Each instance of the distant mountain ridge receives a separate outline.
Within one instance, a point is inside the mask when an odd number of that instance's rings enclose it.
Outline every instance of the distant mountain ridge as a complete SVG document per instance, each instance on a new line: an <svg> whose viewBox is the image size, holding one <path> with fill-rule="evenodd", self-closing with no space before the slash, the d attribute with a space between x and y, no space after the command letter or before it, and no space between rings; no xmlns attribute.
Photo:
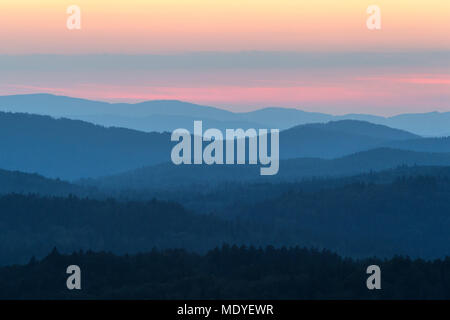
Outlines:
<svg viewBox="0 0 450 320"><path fill-rule="evenodd" d="M105 126L124 127L147 132L158 131L156 132L171 131L177 128L190 126L194 120L203 120L205 128L209 127L221 129L228 128L277 128L283 130L302 124L346 120L360 120L404 130L423 136L450 136L450 112L435 112L411 114L402 114L390 117L385 117L363 114L349 114L337 116L323 113L311 112L287 108L266 108L244 113L235 113L217 108L173 100L162 100L148 101L134 104L122 103L111 103L46 94L31 94L29 95L22 95L0 96L0 111L22 112L60 117L86 121Z"/></svg>
<svg viewBox="0 0 450 320"><path fill-rule="evenodd" d="M420 137L411 133L401 130L357 120L342 120L340 121L334 121L323 124L318 123L301 125L285 130L280 133L280 158L283 159L313 157L330 159L340 157L354 153L382 147L397 143L407 145L405 141L414 140L420 140ZM436 151L427 150L430 152Z"/></svg>
<svg viewBox="0 0 450 320"><path fill-rule="evenodd" d="M81 185L106 189L124 190L128 189L143 190L167 189L195 185L211 185L229 182L248 182L257 183L269 182L273 183L298 181L307 178L339 177L356 175L369 172L376 172L403 166L450 166L450 153L428 153L386 148L380 148L344 156L340 158L334 159L302 158L281 160L279 173L274 176L260 176L258 166L250 165L229 166L207 165L176 166L171 163L165 163L138 169L112 176L79 181Z"/></svg>
<svg viewBox="0 0 450 320"><path fill-rule="evenodd" d="M27 113L52 116L58 118L66 118L85 121L108 127L121 127L148 132L157 132L172 131L178 128L191 127L194 120L204 120L204 127L209 127L222 129L229 128L255 128L264 127L264 125L245 120L226 110L173 100L159 100L143 102L134 104L120 103L110 103L46 94L33 94L28 95L0 96L0 111Z"/></svg>
<svg viewBox="0 0 450 320"><path fill-rule="evenodd" d="M66 196L71 195L105 198L109 192L132 190L162 191L204 185L212 186L227 183L290 183L314 178L327 179L355 178L372 173L385 180L391 176L428 175L450 177L450 153L432 153L418 152L385 148L379 148L334 159L303 158L282 160L280 165L283 169L278 175L270 177L259 176L257 167L248 165L234 166L176 166L170 163L165 163L133 170L115 175L91 179L84 179L70 183L63 180L46 178L40 175L16 171L0 170L0 194L16 193L21 194L35 194L55 196Z"/></svg>
<svg viewBox="0 0 450 320"><path fill-rule="evenodd" d="M121 128L107 128L76 120L60 119L56 120L51 117L25 114L0 113L0 151L0 168L7 170L16 170L31 173L38 173L47 177L69 180L84 177L102 176L117 173L147 165L170 161L170 135L166 133L147 133Z"/></svg>
<svg viewBox="0 0 450 320"><path fill-rule="evenodd" d="M82 178L108 176L147 166L170 161L171 151L176 142L170 142L170 133L149 133L123 128L108 128L78 120L60 119L37 115L0 112L0 134L6 138L0 140L0 149L2 153L0 160L0 169L15 170L31 173L38 173L47 177L74 180ZM297 126L280 133L280 159L305 158L315 158L332 159L375 148L386 147L398 149L432 152L450 152L450 138L422 138L408 132L366 122L353 120L345 120L323 124L310 124Z"/></svg>
<svg viewBox="0 0 450 320"><path fill-rule="evenodd" d="M49 179L37 174L30 174L17 171L0 170L0 194L7 194L11 193L22 194L37 194L57 196L78 195L78 196L92 194L94 189L85 188L65 181L54 179Z"/></svg>
<svg viewBox="0 0 450 320"><path fill-rule="evenodd" d="M172 147L178 142L171 142L170 133L149 133L123 128L108 128L78 120L56 119L46 116L28 114L0 112L0 135L5 138L0 140L0 168L7 170L16 170L31 173L38 173L47 177L71 180L112 175L142 167L170 161ZM361 121L348 120L340 122L331 122L327 124L304 125L280 132L280 158L284 159L305 157L334 158L383 146L392 143L407 141L416 141L419 137L407 132Z"/></svg>

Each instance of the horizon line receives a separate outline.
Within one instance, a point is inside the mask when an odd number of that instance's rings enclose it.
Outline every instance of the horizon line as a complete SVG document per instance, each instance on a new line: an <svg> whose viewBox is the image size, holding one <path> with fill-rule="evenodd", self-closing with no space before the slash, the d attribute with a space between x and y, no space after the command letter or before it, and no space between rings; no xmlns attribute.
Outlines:
<svg viewBox="0 0 450 320"><path fill-rule="evenodd" d="M134 102L116 102L100 99L92 99L80 97L44 92L38 92L36 93L12 94L0 95L0 98L5 97L32 96L48 96L59 97L92 102L104 103L114 105L123 104L132 105L136 105L149 102L175 102L193 105L196 106L208 108L212 108L235 114L240 114L251 113L257 111L272 109L291 110L308 113L335 116L363 115L383 118L387 119L402 115L415 115L436 113L441 114L449 113L450 110L442 111L435 110L426 112L414 112L398 113L390 116L367 113L347 113L339 114L311 111L294 107L273 106L271 107L257 107L253 110L239 112L228 110L219 106L202 104L178 99L163 99L145 100Z"/></svg>

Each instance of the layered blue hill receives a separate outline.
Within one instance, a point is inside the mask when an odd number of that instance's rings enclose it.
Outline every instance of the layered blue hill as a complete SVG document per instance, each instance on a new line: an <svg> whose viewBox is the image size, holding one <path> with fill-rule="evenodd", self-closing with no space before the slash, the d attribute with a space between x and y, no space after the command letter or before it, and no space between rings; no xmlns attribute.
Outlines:
<svg viewBox="0 0 450 320"><path fill-rule="evenodd" d="M8 194L12 193L19 194L36 194L56 196L66 196L71 195L86 196L90 195L91 196L97 193L96 189L83 187L58 179L49 179L37 174L31 174L18 171L14 171L0 170L0 194Z"/></svg>
<svg viewBox="0 0 450 320"><path fill-rule="evenodd" d="M59 119L43 116L15 113L0 113L0 135L5 138L0 140L0 169L14 170L71 180L87 177L97 177L115 174L147 166L170 161L171 148L176 144L170 141L170 133L148 133L122 128L108 128L77 120ZM399 130L359 121L344 121L318 125L306 125L296 127L280 133L280 157L283 159L305 157L332 158L370 149L394 142L418 139L415 135Z"/></svg>
<svg viewBox="0 0 450 320"><path fill-rule="evenodd" d="M450 166L450 153L425 153L385 148L379 148L334 159L304 158L281 160L279 174L272 176L259 176L259 166L250 165L222 166L217 165L177 166L171 163L167 163L146 167L116 175L95 179L81 180L80 184L107 190L150 190L180 188L192 185L214 185L231 182L233 183L246 182L256 183L267 182L275 183L300 181L306 178L325 178L350 176L370 172L375 172L402 166Z"/></svg>
<svg viewBox="0 0 450 320"><path fill-rule="evenodd" d="M73 179L83 177L99 176L117 173L146 165L169 161L171 147L169 143L171 137L166 133L146 133L128 129L118 128L107 128L80 121L64 119L56 120L50 117L24 114L0 113L0 151L0 168L8 170L15 170L33 173L38 173L48 177L58 177L64 179Z"/></svg>
<svg viewBox="0 0 450 320"><path fill-rule="evenodd" d="M260 109L252 112L236 113L213 107L172 100L156 100L133 104L125 103L110 103L45 94L0 96L0 111L22 112L60 117L86 121L105 126L123 127L148 132L156 131L161 132L181 128L189 127L194 120L203 120L205 128L209 127L221 129L228 128L277 128L281 130L308 123L325 123L330 121L349 120L355 120L366 121L408 131L423 136L450 136L450 112L435 112L411 114L403 114L387 117L364 114L356 114L334 115L277 107Z"/></svg>
<svg viewBox="0 0 450 320"><path fill-rule="evenodd" d="M47 177L72 180L114 175L144 167L170 162L170 154L175 142L170 142L170 133L149 133L123 128L105 127L78 120L61 119L29 114L0 112L0 133L3 138L0 142L0 168L7 170L15 170L31 173L37 173ZM362 121L348 120L302 125L280 132L280 160L303 158L333 159L373 149L385 148L432 153L450 153L450 138L423 138L408 132ZM308 170L315 173L320 166L321 160L314 160L312 165ZM179 169L170 169L176 172L185 170L192 173L203 168L183 167ZM286 169L287 163L282 164L279 175L292 174ZM228 172L229 168L214 168L215 173ZM259 171L259 166L251 166L247 172ZM436 164L445 165L445 161L438 160ZM390 162L388 154L385 159L386 164ZM435 155L428 159L435 159L439 156ZM421 161L424 165L433 163ZM192 124L188 129L192 132ZM237 173L241 168L235 168Z"/></svg>
<svg viewBox="0 0 450 320"><path fill-rule="evenodd" d="M366 122L353 120L342 120L344 121L329 122L325 124L311 124L301 125L281 132L280 137L280 158L284 159L306 157L331 158L341 157L353 153L367 150L401 142L412 139L418 139L418 136L408 132Z"/></svg>

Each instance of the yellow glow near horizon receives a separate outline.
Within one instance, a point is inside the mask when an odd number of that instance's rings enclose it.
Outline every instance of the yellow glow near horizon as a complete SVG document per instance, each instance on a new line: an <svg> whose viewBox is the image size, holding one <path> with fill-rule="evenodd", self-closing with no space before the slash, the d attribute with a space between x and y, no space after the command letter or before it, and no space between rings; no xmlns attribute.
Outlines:
<svg viewBox="0 0 450 320"><path fill-rule="evenodd" d="M93 52L130 53L195 51L284 50L302 51L329 50L338 51L416 49L450 49L450 0L378 0L374 2L367 0L319 0L311 1L289 0L94 0L4 0L0 5L0 53L89 53ZM82 9L82 31L68 31L66 27L66 8L74 3ZM366 8L374 3L381 7L382 31L368 31L365 25L367 17Z"/></svg>

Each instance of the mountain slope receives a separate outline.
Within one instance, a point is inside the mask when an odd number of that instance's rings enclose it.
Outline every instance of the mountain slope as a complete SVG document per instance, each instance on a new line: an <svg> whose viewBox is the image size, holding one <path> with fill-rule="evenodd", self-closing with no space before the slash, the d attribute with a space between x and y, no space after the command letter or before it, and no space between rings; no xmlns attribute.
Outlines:
<svg viewBox="0 0 450 320"><path fill-rule="evenodd" d="M111 175L141 167L170 161L171 151L176 142L170 142L170 133L149 133L121 128L107 128L76 120L56 119L46 116L0 112L0 135L6 139L0 139L0 168L7 170L16 170L31 173L38 173L48 177L58 177L66 180ZM281 132L280 137L280 159L304 157L334 158L369 149L394 141L418 137L407 132L359 121L343 121L317 125L303 125ZM186 129L193 131L192 125Z"/></svg>
<svg viewBox="0 0 450 320"><path fill-rule="evenodd" d="M71 117L84 121L105 126L106 127L113 125L118 127L129 128L136 130L147 132L171 132L179 128L184 128L192 130L194 121L198 120L202 120L202 125L204 129L211 128L216 128L224 132L226 129L233 128L240 128L244 129L255 128L260 128L264 127L263 125L256 123L237 120L228 120L230 121L212 119L204 116L194 116L164 115L156 114L151 116L139 117L107 115L101 115L81 116Z"/></svg>
<svg viewBox="0 0 450 320"><path fill-rule="evenodd" d="M29 174L17 171L0 170L0 194L16 193L17 194L40 194L45 195L60 196L72 194L81 195L86 195L94 191L94 190L81 187L64 181L46 178L37 174Z"/></svg>
<svg viewBox="0 0 450 320"><path fill-rule="evenodd" d="M257 202L248 205L237 202L227 210L230 215L240 209L239 219L223 219L211 214L198 215L173 202L159 201L126 201L79 199L74 197L62 198L9 195L0 197L2 212L0 216L0 263L28 262L31 256L41 256L55 246L64 252L83 250L105 250L120 253L133 253L154 248L184 248L197 251L204 251L226 242L258 246L268 244L279 246L299 245L318 248L328 248L347 256L365 257L376 255L383 257L401 254L424 258L441 257L449 254L448 242L450 241L448 213L450 209L450 182L449 178L417 176L382 184L354 183L316 190L307 188L302 184L297 188L268 199L257 193ZM204 199L209 200L211 194L205 194Z"/></svg>
<svg viewBox="0 0 450 320"><path fill-rule="evenodd" d="M266 126L242 118L237 114L221 109L173 100L160 100L148 101L134 104L120 103L110 103L46 94L0 96L0 111L5 111L46 115L59 118L60 117L86 121L109 127L122 127L149 132L156 132L172 131L177 128L191 128L194 120L204 120L204 127L209 127L222 129L229 128L257 128Z"/></svg>
<svg viewBox="0 0 450 320"><path fill-rule="evenodd" d="M214 118L224 118L224 120L228 120L230 112L216 108L203 106L174 100L156 100L133 104L123 103L111 103L47 94L31 94L27 95L20 95L0 96L0 107L6 111L49 115L55 117L64 117L78 115L92 115L105 114L127 116L131 114L135 116L142 117L158 114L162 115L191 116L202 116Z"/></svg>
<svg viewBox="0 0 450 320"><path fill-rule="evenodd" d="M379 123L393 127L400 128L406 130L411 131L424 136L450 136L450 112L427 112L429 113L402 114L387 118L383 121Z"/></svg>
<svg viewBox="0 0 450 320"><path fill-rule="evenodd" d="M146 131L170 131L174 129L175 122L177 127L185 128L191 126L193 120L205 120L205 127L230 128L276 128L283 130L302 124L344 120L355 120L366 121L412 132L419 135L428 136L445 136L450 135L450 112L435 112L411 114L403 114L390 117L386 117L363 114L332 115L323 113L310 112L289 108L265 108L250 112L234 113L218 108L198 105L181 101L165 100L148 101L136 104L124 103L110 103L45 94L0 96L0 111L22 112L68 118L87 121L106 126L117 126Z"/></svg>
<svg viewBox="0 0 450 320"><path fill-rule="evenodd" d="M351 134L357 134L367 136L374 138L389 140L402 140L415 139L420 138L419 136L406 131L389 127L383 125L375 124L366 121L354 120L341 120L339 121L332 121L325 123L315 123L304 125L307 127L322 129L332 132L340 133L341 132Z"/></svg>
<svg viewBox="0 0 450 320"><path fill-rule="evenodd" d="M409 150L421 152L450 152L450 137L442 137L440 138L427 138L415 139L400 141L391 141L385 144L388 147L396 148L405 150Z"/></svg>
<svg viewBox="0 0 450 320"><path fill-rule="evenodd" d="M245 214L240 215L241 219L254 219L262 223L264 222L284 225L294 233L301 234L315 245L337 251L345 255L368 256L366 255L390 256L395 254L426 258L449 255L450 251L448 245L450 238L448 231L450 224L448 213L450 209L450 186L448 178L420 176L403 179L398 179L391 183L377 184L356 183L339 187L325 189L315 192L300 191L288 193L276 198L261 202L247 209Z"/></svg>
<svg viewBox="0 0 450 320"><path fill-rule="evenodd" d="M408 132L366 122L353 120L344 120L342 121L330 122L323 124L310 124L298 126L281 132L280 137L280 158L283 159L305 157L334 158L387 145L392 141L411 139L416 139L419 137Z"/></svg>
<svg viewBox="0 0 450 320"><path fill-rule="evenodd" d="M308 112L290 108L285 108L274 107L270 108L264 108L250 112L240 113L239 116L246 120L264 124L268 127L273 128L285 129L304 124L311 123L325 122L332 121L334 117L330 115L322 113Z"/></svg>
<svg viewBox="0 0 450 320"><path fill-rule="evenodd" d="M259 165L220 166L222 165L184 165L176 166L171 163L167 163L146 167L112 176L80 181L82 185L93 186L103 189L117 189L154 190L160 188L174 188L192 185L212 185L225 182L267 182L294 181L312 177L331 177L348 176L373 171L379 171L405 165L410 166L420 165L425 166L450 166L450 153L445 154L433 153L425 153L385 148L381 148L363 152L361 152L336 159L329 159L305 158L282 160L280 164L280 169L278 174L274 176L259 176Z"/></svg>
<svg viewBox="0 0 450 320"><path fill-rule="evenodd" d="M73 179L113 174L147 165L169 161L171 147L169 134L147 133L121 128L106 128L88 123L74 120L62 119L56 120L50 117L24 114L0 113L0 135L5 138L0 139L0 168L8 170L17 170L32 173L38 173L48 177L57 177L65 179Z"/></svg>

